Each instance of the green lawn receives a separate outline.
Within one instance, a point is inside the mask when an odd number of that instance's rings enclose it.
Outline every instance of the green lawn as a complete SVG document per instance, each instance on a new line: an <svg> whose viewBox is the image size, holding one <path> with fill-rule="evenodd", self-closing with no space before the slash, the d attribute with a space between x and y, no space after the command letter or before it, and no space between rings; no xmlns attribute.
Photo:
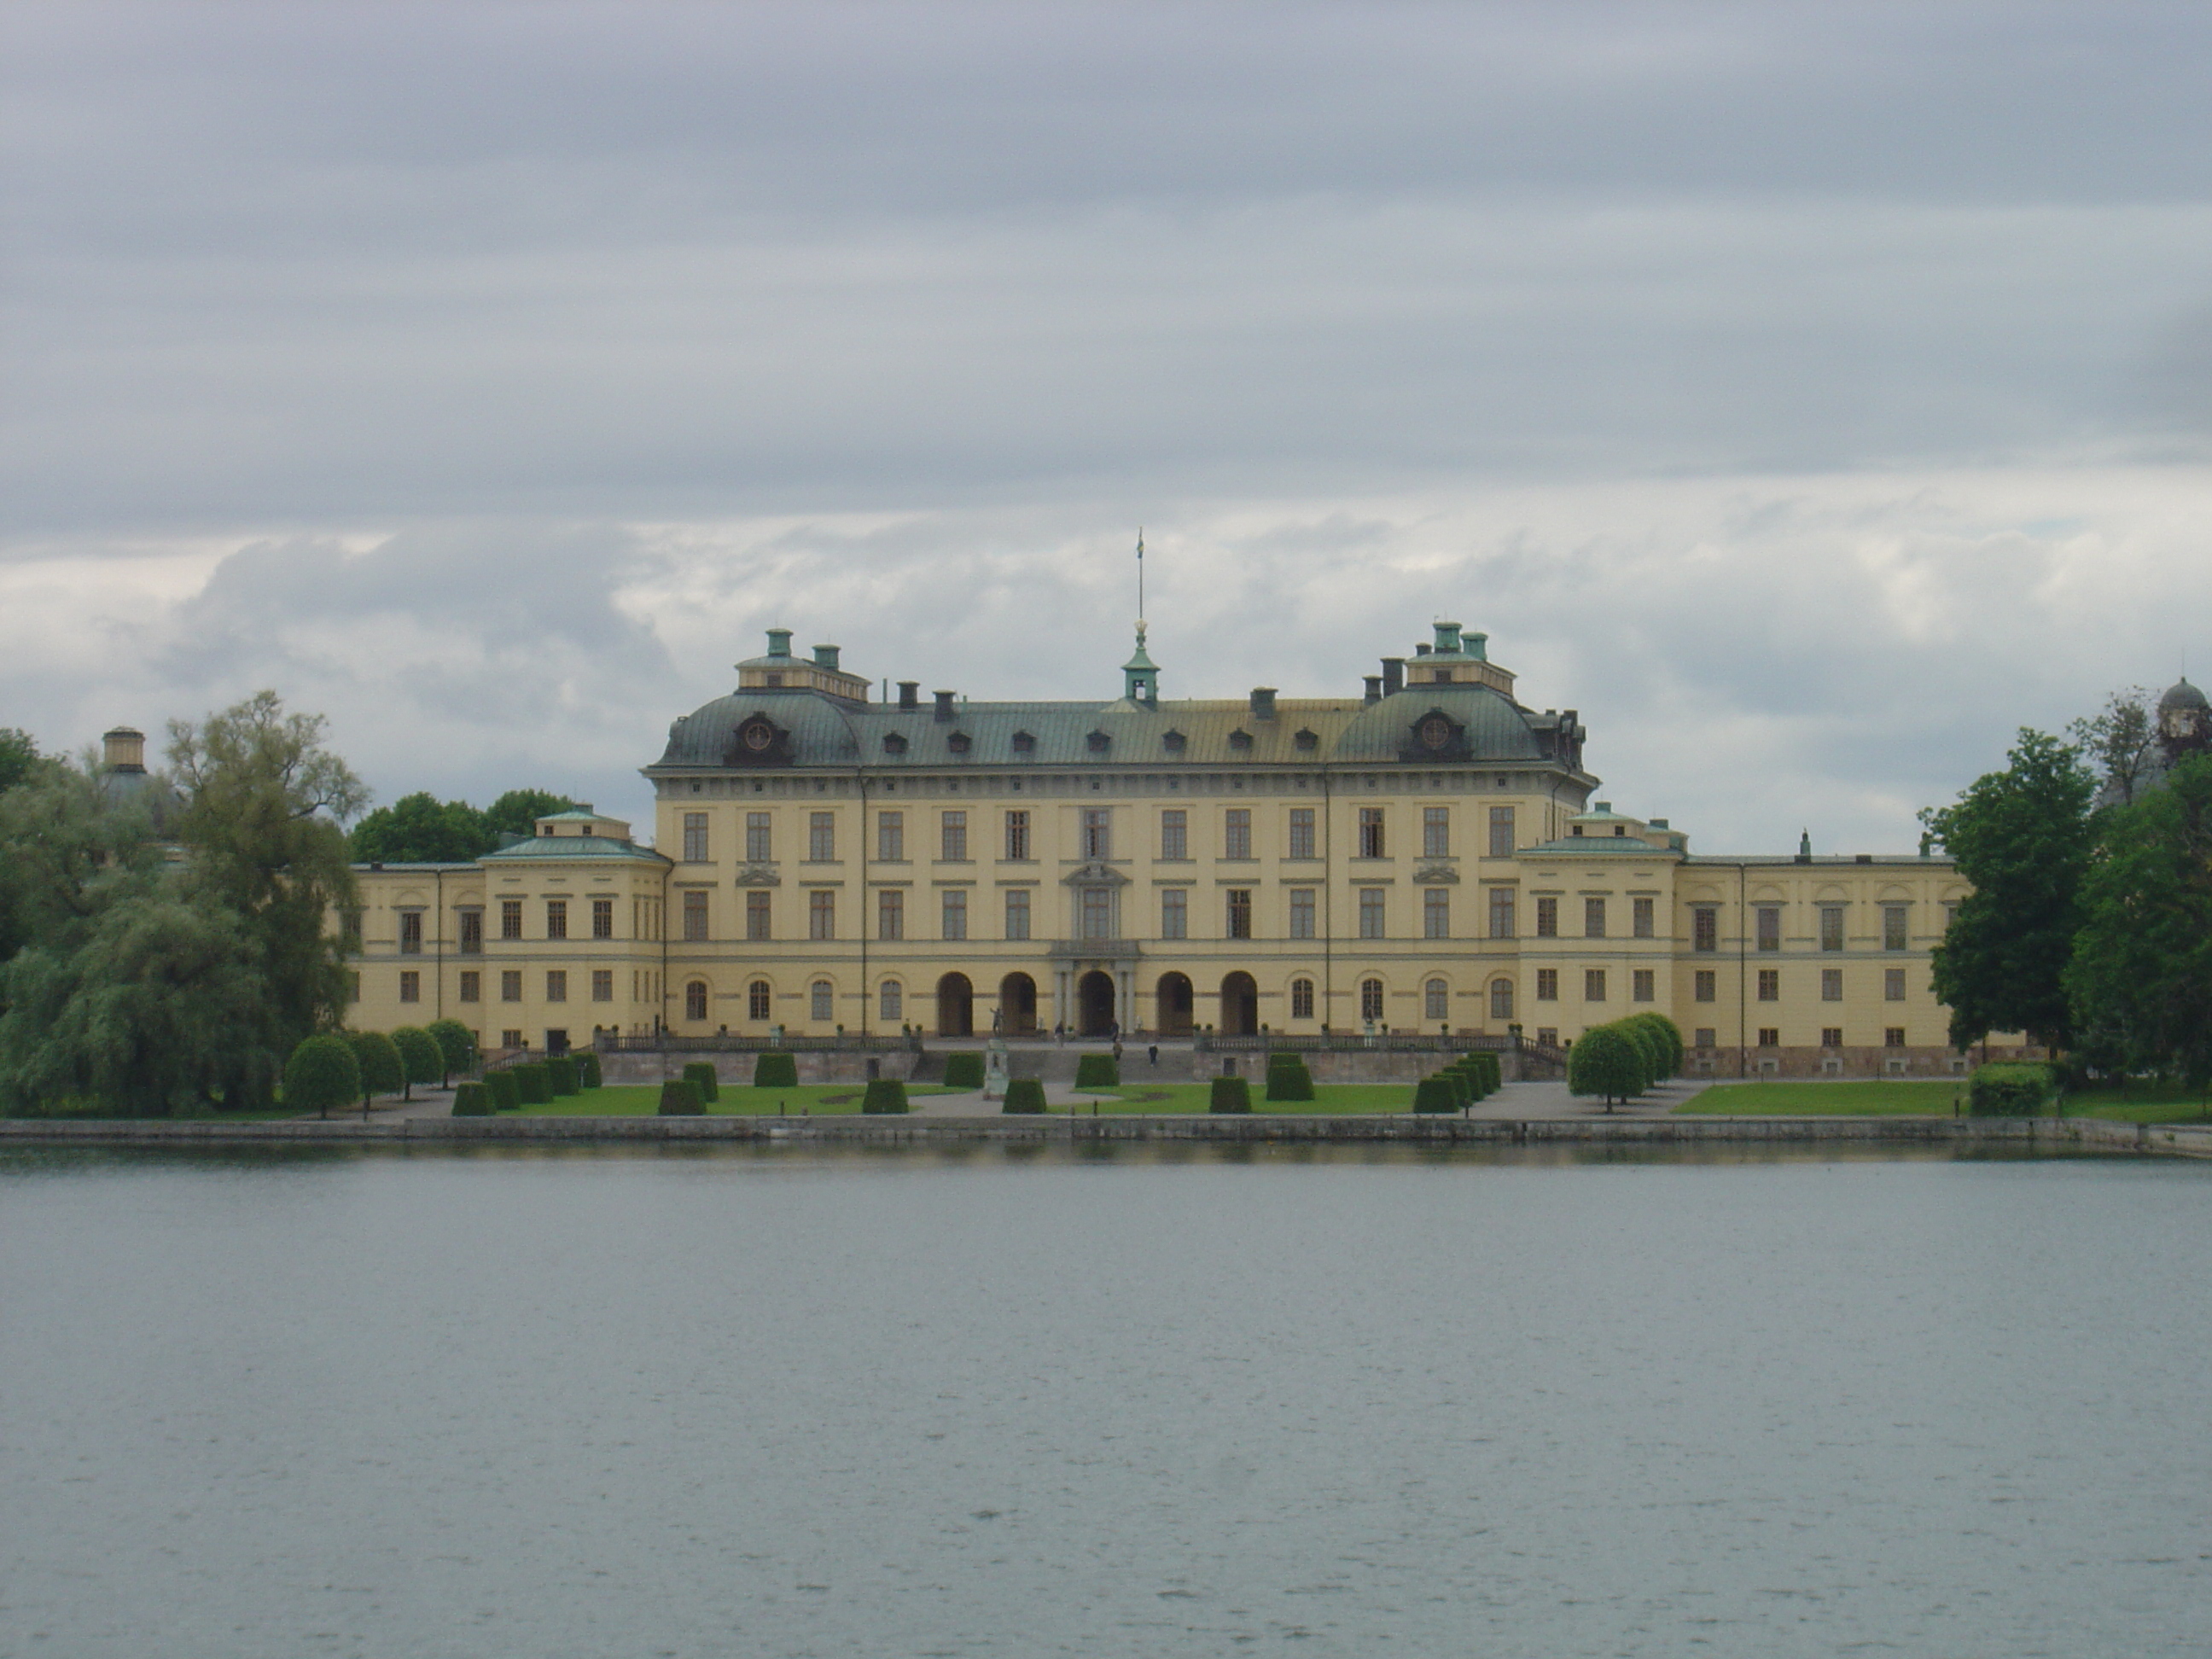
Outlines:
<svg viewBox="0 0 2212 1659"><path fill-rule="evenodd" d="M2203 1094L2172 1085L2136 1085L2124 1093L2115 1089L2101 1089L2069 1095L2063 1107L2067 1115L2140 1123L2199 1122L2209 1121Z"/></svg>
<svg viewBox="0 0 2212 1659"><path fill-rule="evenodd" d="M866 1085L860 1082L761 1089L745 1085L720 1085L717 1099L707 1107L708 1115L787 1115L858 1114ZM611 1085L557 1099L550 1104L524 1106L515 1115L568 1115L603 1116L656 1115L661 1091L659 1084L636 1085ZM910 1097L949 1092L938 1085L908 1085Z"/></svg>
<svg viewBox="0 0 2212 1659"><path fill-rule="evenodd" d="M1780 1081L1717 1085L1697 1094L1678 1109L1684 1114L1780 1115L1951 1115L1954 1098L1964 1097L1965 1079L1952 1080Z"/></svg>

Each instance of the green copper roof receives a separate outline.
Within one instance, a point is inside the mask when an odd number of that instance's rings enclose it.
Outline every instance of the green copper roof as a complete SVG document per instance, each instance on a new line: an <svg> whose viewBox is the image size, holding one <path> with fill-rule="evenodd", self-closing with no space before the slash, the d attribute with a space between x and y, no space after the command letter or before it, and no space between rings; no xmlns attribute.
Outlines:
<svg viewBox="0 0 2212 1659"><path fill-rule="evenodd" d="M625 860L661 864L672 863L665 855L628 842L595 836L540 836L526 837L484 856L483 863L537 860Z"/></svg>

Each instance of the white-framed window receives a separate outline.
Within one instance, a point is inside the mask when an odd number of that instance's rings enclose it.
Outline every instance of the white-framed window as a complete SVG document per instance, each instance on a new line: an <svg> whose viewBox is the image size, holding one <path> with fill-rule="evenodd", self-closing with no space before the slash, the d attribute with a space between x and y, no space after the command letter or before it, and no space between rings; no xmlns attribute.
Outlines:
<svg viewBox="0 0 2212 1659"><path fill-rule="evenodd" d="M1181 888L1163 888L1161 891L1161 938L1167 939L1182 939L1188 938L1188 890Z"/></svg>
<svg viewBox="0 0 2212 1659"><path fill-rule="evenodd" d="M1316 857L1316 810L1311 808L1292 808L1289 813L1286 857L1294 860L1311 860Z"/></svg>
<svg viewBox="0 0 2212 1659"><path fill-rule="evenodd" d="M1844 999L1844 974L1841 969L1823 969L1821 972L1821 1000L1827 1002L1841 1002Z"/></svg>
<svg viewBox="0 0 2212 1659"><path fill-rule="evenodd" d="M1231 808L1224 811L1223 856L1225 860L1249 860L1252 857L1252 813L1249 808Z"/></svg>
<svg viewBox="0 0 2212 1659"><path fill-rule="evenodd" d="M1379 1021L1383 1018L1385 1007L1383 982L1378 978L1366 978L1359 982L1360 1018L1364 1021Z"/></svg>
<svg viewBox="0 0 2212 1659"><path fill-rule="evenodd" d="M1183 861L1188 859L1188 813L1186 809L1163 809L1160 817L1160 859L1164 861Z"/></svg>
<svg viewBox="0 0 2212 1659"><path fill-rule="evenodd" d="M904 862L902 811L882 811L877 814L878 843L877 859L880 862Z"/></svg>
<svg viewBox="0 0 2212 1659"><path fill-rule="evenodd" d="M1447 888L1431 888L1424 890L1423 913L1425 938L1434 939L1448 939L1451 936L1449 908L1450 892Z"/></svg>
<svg viewBox="0 0 2212 1659"><path fill-rule="evenodd" d="M1426 981L1424 988L1424 1018L1433 1021L1448 1021L1449 1015L1449 994L1447 981L1440 978L1432 978Z"/></svg>
<svg viewBox="0 0 2212 1659"><path fill-rule="evenodd" d="M1584 1000L1590 1003L1605 1002L1607 999L1607 970L1601 969L1585 969Z"/></svg>
<svg viewBox="0 0 2212 1659"><path fill-rule="evenodd" d="M902 983L896 980L885 980L879 988L878 1018L882 1022L903 1021L903 994Z"/></svg>
<svg viewBox="0 0 2212 1659"><path fill-rule="evenodd" d="M704 811L687 812L684 815L683 840L683 860L687 862L705 862L709 860L708 815Z"/></svg>
<svg viewBox="0 0 2212 1659"><path fill-rule="evenodd" d="M1492 981L1490 987L1489 1005L1490 1018L1494 1021L1510 1021L1514 1012L1514 988L1511 981L1501 978Z"/></svg>
<svg viewBox="0 0 2212 1659"><path fill-rule="evenodd" d="M1030 815L1027 810L1008 810L1005 815L1005 859L1009 861L1027 861L1030 859Z"/></svg>
<svg viewBox="0 0 2212 1659"><path fill-rule="evenodd" d="M810 986L810 1019L816 1024L829 1023L834 1019L834 989L830 982L825 980L817 980Z"/></svg>
<svg viewBox="0 0 2212 1659"><path fill-rule="evenodd" d="M687 1021L703 1022L708 1018L708 988L705 981L695 980L687 982L684 991L684 1016Z"/></svg>
<svg viewBox="0 0 2212 1659"><path fill-rule="evenodd" d="M832 862L836 860L836 820L834 812L825 811L810 813L808 860L816 862Z"/></svg>
<svg viewBox="0 0 2212 1659"><path fill-rule="evenodd" d="M750 811L746 814L746 857L749 861L763 862L772 859L770 828L770 814L766 811Z"/></svg>
<svg viewBox="0 0 2212 1659"><path fill-rule="evenodd" d="M940 860L950 862L966 862L968 858L968 832L967 814L964 810L944 811L940 816Z"/></svg>
<svg viewBox="0 0 2212 1659"><path fill-rule="evenodd" d="M1005 917L1005 937L1009 940L1028 940L1031 936L1031 896L1029 889L1016 888L1006 890L1004 903Z"/></svg>
<svg viewBox="0 0 2212 1659"><path fill-rule="evenodd" d="M1315 994L1313 980L1301 977L1293 980L1291 986L1291 1013L1293 1019L1310 1020L1314 1018Z"/></svg>
<svg viewBox="0 0 2212 1659"><path fill-rule="evenodd" d="M893 941L903 939L904 891L899 889L887 888L878 890L878 937L879 940Z"/></svg>
<svg viewBox="0 0 2212 1659"><path fill-rule="evenodd" d="M1105 860L1111 858L1110 808L1084 808L1081 819L1081 856L1087 860Z"/></svg>
<svg viewBox="0 0 2212 1659"><path fill-rule="evenodd" d="M1316 937L1316 888L1293 888L1289 890L1289 936L1294 939L1311 939Z"/></svg>
<svg viewBox="0 0 2212 1659"><path fill-rule="evenodd" d="M1640 939L1651 939L1656 935L1656 905L1654 898L1648 896L1634 896L1632 901L1632 936Z"/></svg>
<svg viewBox="0 0 2212 1659"><path fill-rule="evenodd" d="M1442 806L1431 806L1423 808L1423 848L1425 856L1435 858L1447 857L1450 855L1449 809Z"/></svg>
<svg viewBox="0 0 2212 1659"><path fill-rule="evenodd" d="M1249 889L1225 889L1227 938L1233 939L1249 939L1253 937L1252 891Z"/></svg>
<svg viewBox="0 0 2212 1659"><path fill-rule="evenodd" d="M1656 971L1649 969L1638 969L1632 970L1632 1000L1640 1003L1650 1003L1656 1000Z"/></svg>
<svg viewBox="0 0 2212 1659"><path fill-rule="evenodd" d="M1359 936L1363 939L1381 939L1385 937L1385 890L1379 887L1362 887L1358 891Z"/></svg>
<svg viewBox="0 0 2212 1659"><path fill-rule="evenodd" d="M946 888L941 892L941 938L947 940L964 940L968 938L969 895L965 888Z"/></svg>

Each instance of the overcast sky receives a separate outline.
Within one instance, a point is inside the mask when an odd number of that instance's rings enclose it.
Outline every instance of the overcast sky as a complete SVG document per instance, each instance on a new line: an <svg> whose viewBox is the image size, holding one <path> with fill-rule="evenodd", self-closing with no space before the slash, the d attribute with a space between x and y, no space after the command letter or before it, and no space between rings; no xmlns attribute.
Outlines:
<svg viewBox="0 0 2212 1659"><path fill-rule="evenodd" d="M1702 851L1910 848L1914 812L1996 763L2017 725L2058 726L2121 685L2212 674L2212 8L2194 4L885 5L16 4L0 10L0 718L58 749L226 703L264 684L316 711L380 799L548 786L650 821L641 779L674 716L726 690L770 624L845 646L848 667L984 697L1113 696L1133 611L1130 546L1140 522L1164 696L1342 695L1443 617L1485 629L1532 706L1579 708L1608 799L1674 821Z"/></svg>

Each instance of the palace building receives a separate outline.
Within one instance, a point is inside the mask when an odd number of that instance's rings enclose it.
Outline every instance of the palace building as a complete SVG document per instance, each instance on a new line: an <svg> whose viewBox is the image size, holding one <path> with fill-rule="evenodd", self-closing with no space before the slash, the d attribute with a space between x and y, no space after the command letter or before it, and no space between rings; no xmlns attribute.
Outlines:
<svg viewBox="0 0 2212 1659"><path fill-rule="evenodd" d="M469 864L358 866L363 909L345 921L360 979L355 1024L378 1029L453 1016L492 1047L569 1048L604 1034L712 1036L1079 1034L1454 1032L1554 1042L1646 1007L1673 1017L1693 1046L1690 1069L1721 1075L1949 1073L1946 1012L1931 994L1929 951L1965 887L1942 856L1703 856L1666 818L1638 818L1597 799L1577 711L1528 708L1480 635L1445 622L1408 657L1384 657L1358 696L1168 700L1142 631L1112 699L985 703L908 681L880 699L829 644L794 655L788 629L769 629L766 653L738 664L737 688L674 721L663 754L643 769L657 796L653 846L589 809L539 819L536 833Z"/></svg>

